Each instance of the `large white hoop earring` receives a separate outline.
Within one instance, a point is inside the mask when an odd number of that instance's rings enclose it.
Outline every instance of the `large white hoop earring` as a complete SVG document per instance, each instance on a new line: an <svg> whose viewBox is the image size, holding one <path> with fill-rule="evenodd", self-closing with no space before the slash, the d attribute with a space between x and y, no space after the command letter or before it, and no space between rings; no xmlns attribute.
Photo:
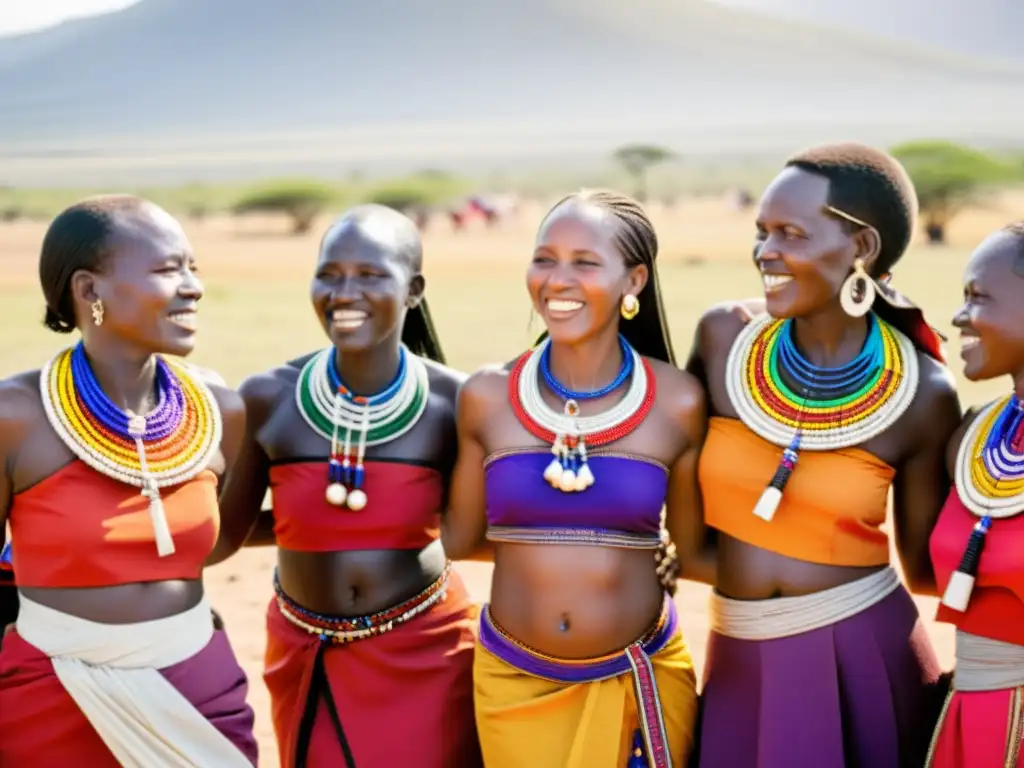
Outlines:
<svg viewBox="0 0 1024 768"><path fill-rule="evenodd" d="M854 265L854 270L843 283L840 292L840 303L845 313L852 317L860 317L865 315L871 308L876 297L876 291L874 283L864 268L863 260L857 259Z"/></svg>

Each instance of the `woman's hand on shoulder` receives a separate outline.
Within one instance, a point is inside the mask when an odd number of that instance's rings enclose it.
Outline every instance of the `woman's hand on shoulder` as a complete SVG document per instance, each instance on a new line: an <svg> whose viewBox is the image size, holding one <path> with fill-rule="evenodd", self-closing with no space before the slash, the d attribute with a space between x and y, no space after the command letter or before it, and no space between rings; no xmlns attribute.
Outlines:
<svg viewBox="0 0 1024 768"><path fill-rule="evenodd" d="M764 298L754 299L731 300L713 305L704 312L698 322L690 352L684 368L703 382L706 381L706 365L712 351L728 350L742 329L752 320L765 312Z"/></svg>

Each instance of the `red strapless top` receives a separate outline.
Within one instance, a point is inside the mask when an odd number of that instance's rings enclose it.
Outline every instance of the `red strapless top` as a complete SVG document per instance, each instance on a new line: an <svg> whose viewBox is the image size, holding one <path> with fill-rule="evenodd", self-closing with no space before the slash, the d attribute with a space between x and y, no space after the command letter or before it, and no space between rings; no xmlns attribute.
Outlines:
<svg viewBox="0 0 1024 768"><path fill-rule="evenodd" d="M176 552L166 557L158 556L148 505L140 490L100 474L76 459L37 484L15 496L9 512L14 572L19 586L48 588L113 586L130 583L198 579L220 531L216 476L208 471L181 485L161 489L161 498Z"/></svg>
<svg viewBox="0 0 1024 768"><path fill-rule="evenodd" d="M1024 514L1013 518L993 521L985 541L972 594L966 611L962 613L939 604L936 620L952 624L968 633L1024 646L1024 559L1020 556L1024 549ZM978 518L963 506L955 488L949 494L930 539L930 550L940 596L942 594L965 552L971 532Z"/></svg>
<svg viewBox="0 0 1024 768"><path fill-rule="evenodd" d="M333 506L326 501L327 463L321 460L278 463L270 468L270 479L275 523L274 530L278 546L295 551L323 552L334 551L422 549L439 538L441 508L444 495L444 482L440 471L429 467L383 461L369 461L364 464L365 474L363 489L367 495L367 505L359 511Z"/></svg>

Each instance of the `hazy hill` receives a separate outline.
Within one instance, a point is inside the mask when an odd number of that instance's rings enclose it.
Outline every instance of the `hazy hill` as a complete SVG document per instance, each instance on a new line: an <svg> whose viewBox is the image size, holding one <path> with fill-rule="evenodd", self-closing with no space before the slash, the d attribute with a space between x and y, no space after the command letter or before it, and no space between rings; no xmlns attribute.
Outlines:
<svg viewBox="0 0 1024 768"><path fill-rule="evenodd" d="M973 56L1000 57L1024 60L1024 44L1021 40L1021 31L1024 27L1024 4L1016 0L949 0L943 3L932 0L862 0L846 3L829 0L715 0L727 5L755 9L796 20L831 25L897 40L906 41Z"/></svg>
<svg viewBox="0 0 1024 768"><path fill-rule="evenodd" d="M0 150L11 173L24 166L26 156L78 155L78 163L112 166L82 157L115 150L122 156L178 153L168 171L219 163L307 164L392 159L434 165L469 157L503 158L602 152L614 142L646 138L699 148L786 146L833 132L890 138L945 127L948 132L1017 135L1021 125L1007 123L1024 93L1024 64L995 63L880 42L869 37L765 17L696 0L434 0L146 0L123 11L0 42ZM52 168L72 169L62 157Z"/></svg>

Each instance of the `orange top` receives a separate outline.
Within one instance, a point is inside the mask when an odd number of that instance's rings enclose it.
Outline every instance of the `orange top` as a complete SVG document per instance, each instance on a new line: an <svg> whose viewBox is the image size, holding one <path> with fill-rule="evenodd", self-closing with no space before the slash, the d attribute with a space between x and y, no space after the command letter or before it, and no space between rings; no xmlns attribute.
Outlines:
<svg viewBox="0 0 1024 768"><path fill-rule="evenodd" d="M880 529L886 519L888 494L895 472L888 464L858 448L829 451L802 451L771 523L756 517L752 512L779 465L783 449L757 436L739 420L713 416L698 465L706 524L736 539L772 552L806 562L840 566L874 566L889 563L888 536Z"/></svg>
<svg viewBox="0 0 1024 768"><path fill-rule="evenodd" d="M326 460L281 462L271 467L270 480L273 502L275 536L279 546L295 551L322 552L336 551L421 549L439 538L441 509L445 490L442 473L430 467L387 461L366 461L363 489L367 492L367 505L359 512L329 504L325 497L328 471Z"/></svg>
<svg viewBox="0 0 1024 768"><path fill-rule="evenodd" d="M986 536L971 597L964 613L939 604L936 618L972 634L1024 646L1024 565L1021 560L1021 553L1024 549L1024 514L1004 519L994 519ZM974 525L979 519L964 507L955 488L948 497L930 539L930 550L939 593L942 594L965 552Z"/></svg>
<svg viewBox="0 0 1024 768"><path fill-rule="evenodd" d="M12 534L13 567L19 587L103 587L131 583L200 578L205 560L215 544L219 531L216 476L208 471L181 485L161 489L162 502L176 552L163 558L158 555L147 500L138 489L103 475L76 459L37 484L15 496L8 515Z"/></svg>

